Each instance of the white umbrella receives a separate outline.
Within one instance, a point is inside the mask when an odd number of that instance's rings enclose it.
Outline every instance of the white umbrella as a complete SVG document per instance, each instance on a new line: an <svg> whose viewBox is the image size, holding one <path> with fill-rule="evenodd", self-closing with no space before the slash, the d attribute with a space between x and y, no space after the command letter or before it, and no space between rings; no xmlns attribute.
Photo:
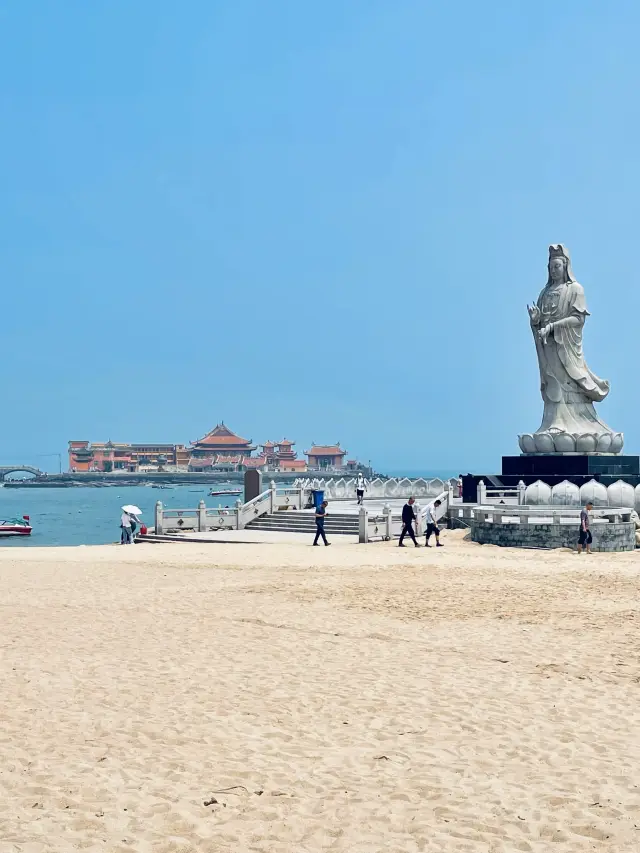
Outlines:
<svg viewBox="0 0 640 853"><path fill-rule="evenodd" d="M121 508L126 513L134 515L138 515L142 514L142 510L134 505L126 505Z"/></svg>

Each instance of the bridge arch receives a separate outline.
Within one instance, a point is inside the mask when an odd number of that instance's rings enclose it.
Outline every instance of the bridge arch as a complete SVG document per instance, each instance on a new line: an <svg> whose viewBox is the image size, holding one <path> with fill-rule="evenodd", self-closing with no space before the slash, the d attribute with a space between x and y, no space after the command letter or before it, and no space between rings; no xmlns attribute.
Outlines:
<svg viewBox="0 0 640 853"><path fill-rule="evenodd" d="M36 477L40 477L44 474L41 470L29 465L12 465L10 466L0 466L0 481L4 481L5 477L11 473L24 472L32 474Z"/></svg>

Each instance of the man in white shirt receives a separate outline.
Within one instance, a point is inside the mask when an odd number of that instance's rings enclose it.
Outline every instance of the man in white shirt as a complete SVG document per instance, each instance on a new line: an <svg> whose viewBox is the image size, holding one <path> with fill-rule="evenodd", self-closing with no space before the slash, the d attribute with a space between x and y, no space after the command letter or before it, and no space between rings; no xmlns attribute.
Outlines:
<svg viewBox="0 0 640 853"><path fill-rule="evenodd" d="M426 512L426 520L427 524L426 531L426 547L431 547L429 544L429 540L432 534L434 534L436 539L436 547L443 547L439 540L440 530L437 524L437 508L441 505L441 501L437 500L436 501L428 505Z"/></svg>
<svg viewBox="0 0 640 853"><path fill-rule="evenodd" d="M363 505L364 494L368 484L362 473L359 473L357 477L356 483L356 487L357 501L358 505Z"/></svg>

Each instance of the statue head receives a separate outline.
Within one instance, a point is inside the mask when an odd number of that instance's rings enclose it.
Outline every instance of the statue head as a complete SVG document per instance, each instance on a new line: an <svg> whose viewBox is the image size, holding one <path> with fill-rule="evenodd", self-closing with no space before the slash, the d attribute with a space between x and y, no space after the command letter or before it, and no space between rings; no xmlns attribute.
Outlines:
<svg viewBox="0 0 640 853"><path fill-rule="evenodd" d="M567 249L561 244L551 244L549 248L548 275L547 285L556 284L560 282L565 283L575 280L572 270L570 257Z"/></svg>

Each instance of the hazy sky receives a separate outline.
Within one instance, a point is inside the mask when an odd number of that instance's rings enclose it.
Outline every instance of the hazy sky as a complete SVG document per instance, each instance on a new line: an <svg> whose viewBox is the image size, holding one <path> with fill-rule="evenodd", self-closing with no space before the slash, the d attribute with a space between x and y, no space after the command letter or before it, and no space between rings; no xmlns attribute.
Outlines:
<svg viewBox="0 0 640 853"><path fill-rule="evenodd" d="M517 453L517 433L538 428L542 412L535 355L525 304L535 299L546 279L547 244L565 242L592 314L585 331L588 366L612 383L612 393L598 411L612 427L625 432L627 452L640 451L638 367L640 142L638 106L640 5L634 0L447 1L409 0L253 0L0 0L0 200L2 283L0 463L66 450L67 439L189 442L222 420L253 441L289 436L302 452L310 442L335 442L380 468L499 470L501 454Z"/></svg>

